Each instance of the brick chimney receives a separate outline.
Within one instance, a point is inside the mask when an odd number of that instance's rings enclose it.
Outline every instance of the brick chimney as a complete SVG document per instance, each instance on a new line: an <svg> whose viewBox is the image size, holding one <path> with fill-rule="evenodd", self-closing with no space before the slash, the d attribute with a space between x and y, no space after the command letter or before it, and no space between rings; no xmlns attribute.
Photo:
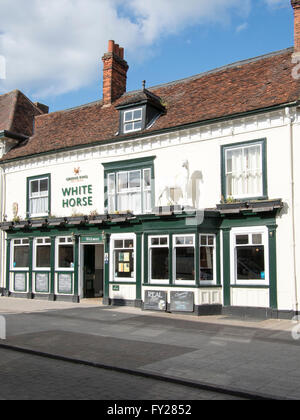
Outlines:
<svg viewBox="0 0 300 420"><path fill-rule="evenodd" d="M294 10L294 27L295 25L294 34L294 50L295 54L300 54L300 0L291 0L291 3Z"/></svg>
<svg viewBox="0 0 300 420"><path fill-rule="evenodd" d="M119 47L120 46L110 39L108 47L108 52L104 54L103 58L102 58L104 66L103 73L103 102L104 106L109 106L126 92L127 72L129 67L127 63L124 59L124 49Z"/></svg>

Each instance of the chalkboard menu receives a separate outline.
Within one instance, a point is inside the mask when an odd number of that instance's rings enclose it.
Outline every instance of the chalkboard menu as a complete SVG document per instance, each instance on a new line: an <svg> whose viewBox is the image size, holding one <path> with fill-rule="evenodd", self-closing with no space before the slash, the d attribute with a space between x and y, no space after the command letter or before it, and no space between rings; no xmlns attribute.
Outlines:
<svg viewBox="0 0 300 420"><path fill-rule="evenodd" d="M178 291L174 291L172 292L171 293L171 312L194 312L194 293L192 292Z"/></svg>
<svg viewBox="0 0 300 420"><path fill-rule="evenodd" d="M59 274L58 287L59 293L66 294L72 294L72 274Z"/></svg>
<svg viewBox="0 0 300 420"><path fill-rule="evenodd" d="M41 293L48 293L49 291L49 274L47 273L40 273L36 274L36 292Z"/></svg>
<svg viewBox="0 0 300 420"><path fill-rule="evenodd" d="M26 292L27 287L26 286L26 273L15 273L14 284L14 288L15 292Z"/></svg>
<svg viewBox="0 0 300 420"><path fill-rule="evenodd" d="M161 291L149 290L145 292L144 310L162 311L166 311L167 309L167 292Z"/></svg>

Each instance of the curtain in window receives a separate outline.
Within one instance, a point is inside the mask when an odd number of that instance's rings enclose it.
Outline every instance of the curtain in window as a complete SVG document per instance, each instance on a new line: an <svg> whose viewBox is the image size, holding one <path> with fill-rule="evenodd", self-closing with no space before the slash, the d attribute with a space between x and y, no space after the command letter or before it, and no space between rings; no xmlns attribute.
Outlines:
<svg viewBox="0 0 300 420"><path fill-rule="evenodd" d="M249 197L262 194L262 174L261 151L261 145L254 145L256 146L235 149L227 151L226 156L226 163L227 167L226 171L227 191L227 196L240 197Z"/></svg>
<svg viewBox="0 0 300 420"><path fill-rule="evenodd" d="M44 214L48 213L48 197L42 197L40 198L32 198L30 201L30 213L31 215L40 214Z"/></svg>

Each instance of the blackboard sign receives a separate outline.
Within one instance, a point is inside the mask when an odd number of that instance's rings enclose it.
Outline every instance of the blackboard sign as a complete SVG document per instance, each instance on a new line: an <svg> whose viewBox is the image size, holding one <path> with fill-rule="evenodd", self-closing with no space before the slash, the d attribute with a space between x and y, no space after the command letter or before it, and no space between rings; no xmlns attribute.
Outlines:
<svg viewBox="0 0 300 420"><path fill-rule="evenodd" d="M161 311L166 311L167 309L167 292L162 291L148 290L145 293L144 309L146 310Z"/></svg>
<svg viewBox="0 0 300 420"><path fill-rule="evenodd" d="M194 312L194 293L192 292L178 291L174 291L172 292L171 293L171 312Z"/></svg>
<svg viewBox="0 0 300 420"><path fill-rule="evenodd" d="M15 274L14 283L14 288L15 292L26 292L27 287L26 286L26 273L17 273Z"/></svg>
<svg viewBox="0 0 300 420"><path fill-rule="evenodd" d="M36 292L39 293L48 293L49 291L49 274L47 273L40 273L36 274Z"/></svg>
<svg viewBox="0 0 300 420"><path fill-rule="evenodd" d="M59 274L59 278L58 285L59 293L66 294L72 294L72 274Z"/></svg>

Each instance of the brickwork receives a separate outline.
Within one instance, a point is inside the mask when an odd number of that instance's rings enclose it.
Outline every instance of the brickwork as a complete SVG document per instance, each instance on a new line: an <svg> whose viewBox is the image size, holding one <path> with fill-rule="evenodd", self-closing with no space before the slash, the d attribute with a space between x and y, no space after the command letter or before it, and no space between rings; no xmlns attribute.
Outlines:
<svg viewBox="0 0 300 420"><path fill-rule="evenodd" d="M124 58L124 49L119 47L119 45L114 43L114 41L109 41L109 50L102 58L104 67L103 72L103 105L109 105L121 97L126 91L128 65Z"/></svg>
<svg viewBox="0 0 300 420"><path fill-rule="evenodd" d="M300 53L300 0L292 0L291 3L294 10L294 18L295 32L294 37L295 37L294 41L295 51L296 53Z"/></svg>

